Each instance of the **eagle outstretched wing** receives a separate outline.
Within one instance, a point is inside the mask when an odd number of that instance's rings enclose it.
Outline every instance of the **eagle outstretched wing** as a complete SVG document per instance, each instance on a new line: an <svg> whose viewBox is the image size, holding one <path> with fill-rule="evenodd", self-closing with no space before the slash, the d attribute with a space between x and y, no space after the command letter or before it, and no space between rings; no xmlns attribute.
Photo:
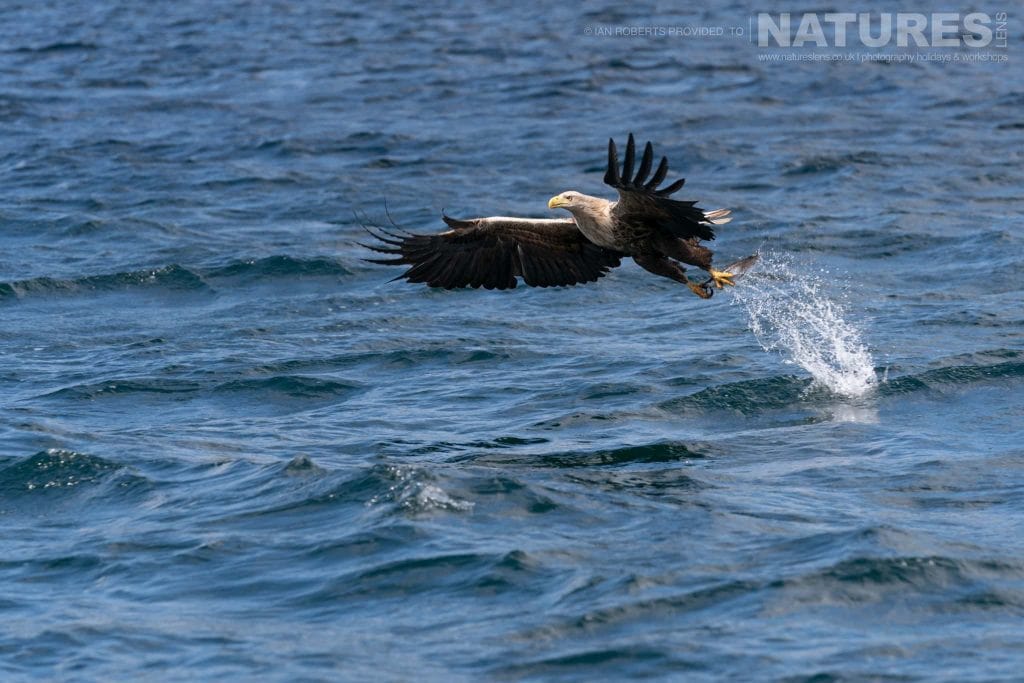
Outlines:
<svg viewBox="0 0 1024 683"><path fill-rule="evenodd" d="M668 198L684 186L685 179L679 179L664 188L657 188L665 180L668 170L668 159L663 156L653 175L648 181L653 161L653 149L651 143L647 142L638 168L634 176L635 148L634 136L629 134L621 174L614 139L609 140L607 170L603 181L618 191L620 198L612 211L612 218L626 229L638 233L655 228L660 229L675 237L683 239L696 238L711 241L715 236L712 226L728 223L730 210L722 209L706 212L695 206L696 201L679 201Z"/></svg>
<svg viewBox="0 0 1024 683"><path fill-rule="evenodd" d="M444 216L444 220L451 229L440 234L396 234L377 227L377 232L370 231L382 244L362 246L393 257L385 259L365 259L374 263L411 266L396 278L448 289L463 287L494 289L514 289L520 276L527 285L542 287L572 285L595 281L620 264L622 254L594 244L581 233L572 219L528 219L509 217L494 217L460 220Z"/></svg>

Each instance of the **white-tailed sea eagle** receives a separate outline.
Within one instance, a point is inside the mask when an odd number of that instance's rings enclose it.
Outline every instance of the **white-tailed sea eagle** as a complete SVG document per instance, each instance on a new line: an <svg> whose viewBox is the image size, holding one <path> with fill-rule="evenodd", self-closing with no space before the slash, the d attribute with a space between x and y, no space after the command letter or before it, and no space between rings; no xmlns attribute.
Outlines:
<svg viewBox="0 0 1024 683"><path fill-rule="evenodd" d="M541 219L497 216L463 220L442 216L450 230L436 234L397 234L378 228L381 234L373 233L383 244L363 246L391 257L369 261L389 265L405 265L409 268L396 278L443 288L474 287L505 289L517 287L517 276L530 286L565 286L596 281L628 255L645 270L685 284L702 299L712 297L712 284L720 288L734 284L733 278L748 270L758 258L755 254L732 264L722 271L712 269L712 252L699 241L714 239L713 227L730 222L729 209L705 211L696 207L696 202L670 199L685 184L682 178L659 190L668 172L668 159L663 157L651 176L654 149L648 141L634 175L635 141L630 133L621 172L614 140L609 140L608 165L603 181L618 191L618 202L567 190L549 200L548 208L568 210L573 216L565 219ZM711 277L703 283L690 282L680 262L705 269Z"/></svg>

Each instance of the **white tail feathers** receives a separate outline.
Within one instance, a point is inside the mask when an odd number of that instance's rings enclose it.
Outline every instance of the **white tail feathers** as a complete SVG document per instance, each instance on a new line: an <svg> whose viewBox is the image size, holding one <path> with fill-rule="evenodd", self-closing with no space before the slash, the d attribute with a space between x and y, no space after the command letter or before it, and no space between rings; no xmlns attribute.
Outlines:
<svg viewBox="0 0 1024 683"><path fill-rule="evenodd" d="M731 210L727 209L715 209L704 213L705 220L710 223L716 225L722 225L728 223L733 219L730 216Z"/></svg>

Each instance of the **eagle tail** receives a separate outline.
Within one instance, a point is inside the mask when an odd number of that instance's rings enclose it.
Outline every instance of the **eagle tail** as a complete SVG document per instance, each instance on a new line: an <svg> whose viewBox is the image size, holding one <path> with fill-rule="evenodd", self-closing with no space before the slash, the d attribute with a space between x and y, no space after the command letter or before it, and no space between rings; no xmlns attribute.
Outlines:
<svg viewBox="0 0 1024 683"><path fill-rule="evenodd" d="M731 210L727 209L716 209L714 210L704 212L704 220L715 225L723 225L732 221Z"/></svg>

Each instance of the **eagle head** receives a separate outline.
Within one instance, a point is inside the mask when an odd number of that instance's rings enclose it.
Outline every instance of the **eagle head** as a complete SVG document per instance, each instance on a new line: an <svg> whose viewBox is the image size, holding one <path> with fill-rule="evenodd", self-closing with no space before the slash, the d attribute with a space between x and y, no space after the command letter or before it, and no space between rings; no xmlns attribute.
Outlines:
<svg viewBox="0 0 1024 683"><path fill-rule="evenodd" d="M567 191L553 197L548 201L548 207L552 209L559 208L565 208L571 210L577 203L581 195L579 193L571 191Z"/></svg>

